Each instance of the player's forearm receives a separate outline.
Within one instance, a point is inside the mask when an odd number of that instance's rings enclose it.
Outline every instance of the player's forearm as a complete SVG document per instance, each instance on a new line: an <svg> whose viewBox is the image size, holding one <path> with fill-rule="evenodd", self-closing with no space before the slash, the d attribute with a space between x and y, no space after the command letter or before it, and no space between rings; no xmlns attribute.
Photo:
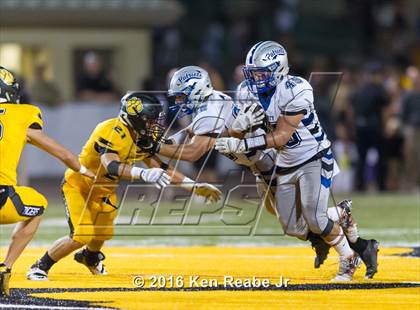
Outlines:
<svg viewBox="0 0 420 310"><path fill-rule="evenodd" d="M60 159L66 166L75 171L80 171L81 167L81 165L78 158L74 154L67 150L65 150L63 149L62 151L58 153L56 157Z"/></svg>
<svg viewBox="0 0 420 310"><path fill-rule="evenodd" d="M203 150L203 149L198 147L193 144L176 144L174 145L162 144L158 154L172 159L175 158L179 160L190 161L194 161L199 159L205 152L209 150L212 146Z"/></svg>
<svg viewBox="0 0 420 310"><path fill-rule="evenodd" d="M159 155L166 156L164 157L170 158L174 158L174 157L178 158L182 152L182 148L185 147L185 144L161 144L159 151Z"/></svg>
<svg viewBox="0 0 420 310"><path fill-rule="evenodd" d="M186 177L185 175L178 171L173 168L174 167L169 166L166 170L168 175L171 177L171 183L177 185L182 184L180 183L184 183L183 182Z"/></svg>
<svg viewBox="0 0 420 310"><path fill-rule="evenodd" d="M65 164L66 166L75 171L80 171L81 165L77 157L69 150L60 144L56 141L45 134L40 130L35 130L29 129L27 135L30 143L43 150L59 160Z"/></svg>
<svg viewBox="0 0 420 310"><path fill-rule="evenodd" d="M266 134L250 138L245 139L245 145L248 150L259 149L265 149L274 148L278 149L282 147L287 144L290 139L297 128L303 117L303 114L298 114L292 116L282 117L278 119L275 130Z"/></svg>
<svg viewBox="0 0 420 310"><path fill-rule="evenodd" d="M126 164L120 163L118 169L118 177L125 179L129 179L130 181L133 177L132 174L132 170L134 167L130 165Z"/></svg>
<svg viewBox="0 0 420 310"><path fill-rule="evenodd" d="M149 168L160 168L164 169L171 178L171 184L175 184L177 185L183 183L185 180L186 176L171 166L164 163L156 156L152 156L152 157L145 159L144 162Z"/></svg>
<svg viewBox="0 0 420 310"><path fill-rule="evenodd" d="M243 139L245 135L243 133L239 132L236 131L230 128L226 130L227 134L226 136L233 137L241 139Z"/></svg>
<svg viewBox="0 0 420 310"><path fill-rule="evenodd" d="M265 135L266 143L266 147L267 149L271 148L275 148L278 149L285 145L288 141L289 141L290 137L288 132L278 131L280 132L275 131Z"/></svg>
<svg viewBox="0 0 420 310"><path fill-rule="evenodd" d="M132 170L133 166L120 162L120 159L118 155L114 153L103 153L100 158L102 166L106 169L109 175L116 177L127 179L132 179Z"/></svg>

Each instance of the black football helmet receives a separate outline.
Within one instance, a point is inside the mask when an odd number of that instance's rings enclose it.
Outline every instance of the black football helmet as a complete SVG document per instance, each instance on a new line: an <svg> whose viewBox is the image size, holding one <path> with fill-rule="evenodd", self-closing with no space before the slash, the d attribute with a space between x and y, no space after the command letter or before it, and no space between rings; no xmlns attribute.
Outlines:
<svg viewBox="0 0 420 310"><path fill-rule="evenodd" d="M125 124L134 130L137 135L136 145L141 148L147 148L160 142L165 132L165 128L164 123L165 117L161 103L154 95L140 92L128 92L122 97L119 117Z"/></svg>
<svg viewBox="0 0 420 310"><path fill-rule="evenodd" d="M19 103L20 93L20 87L16 80L16 79L12 73L4 67L0 66L0 103L5 103L3 102L12 103Z"/></svg>

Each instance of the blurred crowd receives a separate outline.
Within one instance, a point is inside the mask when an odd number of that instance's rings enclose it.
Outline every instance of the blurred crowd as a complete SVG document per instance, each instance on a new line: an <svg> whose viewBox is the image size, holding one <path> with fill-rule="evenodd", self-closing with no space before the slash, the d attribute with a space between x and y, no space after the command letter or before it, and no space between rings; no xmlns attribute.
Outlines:
<svg viewBox="0 0 420 310"><path fill-rule="evenodd" d="M324 128L333 142L333 149L342 172L335 184L336 189L344 192L372 190L418 190L420 186L420 42L420 12L410 12L409 0L343 1L342 13L330 16L313 13L311 8L302 9L302 0L249 0L237 1L217 0L209 7L207 1L179 0L186 7L186 15L174 25L153 29L153 74L147 79L139 82L139 90L161 91L166 89L168 76L175 68L192 64L201 66L209 72L215 89L233 91L243 79L242 68L246 52L256 42L262 40L274 40L284 45L289 54L290 74L301 76L309 80L314 89L315 105ZM122 90L113 81L110 68L105 67L100 55L88 51L83 59L82 69L76 78L74 86L77 101L111 103L117 102ZM33 83L25 88L27 99L53 107L61 104L59 87L45 77L45 65L40 65L35 69L36 77ZM213 159L212 165L217 167L217 159ZM178 128L186 125L180 122ZM327 6L329 1L321 1Z"/></svg>

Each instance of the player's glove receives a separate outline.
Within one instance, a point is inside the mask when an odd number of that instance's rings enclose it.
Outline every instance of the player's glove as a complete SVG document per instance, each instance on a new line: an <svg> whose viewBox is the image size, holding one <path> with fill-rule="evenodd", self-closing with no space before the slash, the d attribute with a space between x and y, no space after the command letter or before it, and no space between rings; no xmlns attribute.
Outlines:
<svg viewBox="0 0 420 310"><path fill-rule="evenodd" d="M137 179L141 178L146 182L155 183L156 187L160 189L165 187L169 184L170 184L171 179L170 178L163 169L159 168L154 168L146 169L137 167L133 167L131 171L131 174L133 178Z"/></svg>
<svg viewBox="0 0 420 310"><path fill-rule="evenodd" d="M231 126L231 129L237 132L243 132L248 131L251 129L262 125L264 121L265 117L265 113L263 109L256 103L254 103L250 106L242 108L233 122Z"/></svg>
<svg viewBox="0 0 420 310"><path fill-rule="evenodd" d="M221 199L221 195L222 195L221 191L214 186L210 184L206 183L195 183L195 181L187 177L186 176L181 184L181 187L186 189L190 191L199 196L205 197L208 204L217 202Z"/></svg>
<svg viewBox="0 0 420 310"><path fill-rule="evenodd" d="M221 191L214 186L208 183L196 183L194 187L193 191L196 195L201 196L206 198L206 203L214 203L218 202L221 198L222 193L221 192Z"/></svg>
<svg viewBox="0 0 420 310"><path fill-rule="evenodd" d="M244 153L255 150L261 149L265 149L267 144L266 143L265 135L261 135L250 138L243 139L243 140L231 137L229 138L217 138L215 144L215 149L222 153Z"/></svg>
<svg viewBox="0 0 420 310"><path fill-rule="evenodd" d="M215 144L215 149L220 152L223 153L244 153L248 150L246 150L245 141L237 138L233 138L232 137L228 138L217 138Z"/></svg>
<svg viewBox="0 0 420 310"><path fill-rule="evenodd" d="M136 144L138 148L139 148L141 152L147 153L151 155L153 155L159 152L160 146L160 141L156 141L152 139L145 137L147 138L141 138L136 141Z"/></svg>

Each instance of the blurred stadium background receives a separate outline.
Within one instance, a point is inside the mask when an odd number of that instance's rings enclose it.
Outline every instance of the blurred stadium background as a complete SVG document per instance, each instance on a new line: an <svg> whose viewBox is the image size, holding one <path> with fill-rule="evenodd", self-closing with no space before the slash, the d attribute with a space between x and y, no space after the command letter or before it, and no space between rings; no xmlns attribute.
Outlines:
<svg viewBox="0 0 420 310"><path fill-rule="evenodd" d="M209 71L216 90L233 91L243 78L241 67L247 51L256 41L269 39L281 42L287 49L292 73L310 79L315 91L315 104L325 129L333 142L333 148L342 171L335 181L335 192L341 197L347 197L356 191L356 212L369 213L359 219L364 227L376 226L391 240L419 244L420 124L420 3L415 0L374 1L229 0L204 1L176 0L0 0L0 64L16 72L24 89L23 101L39 105L42 109L47 133L78 153L96 124L117 114L120 96L127 90L161 91L164 104L168 77L173 68L196 63ZM64 169L60 163L28 145L23 155L19 174L20 184L29 184L44 193L53 205L61 204L60 183ZM201 179L223 184L238 167L222 156L213 153ZM194 165L185 163L180 168L193 178L199 170L200 162ZM64 214L62 208L51 208L45 217L61 218ZM181 121L177 122L174 131L186 124ZM52 225L63 228L64 221ZM47 226L40 229L39 236Z"/></svg>

